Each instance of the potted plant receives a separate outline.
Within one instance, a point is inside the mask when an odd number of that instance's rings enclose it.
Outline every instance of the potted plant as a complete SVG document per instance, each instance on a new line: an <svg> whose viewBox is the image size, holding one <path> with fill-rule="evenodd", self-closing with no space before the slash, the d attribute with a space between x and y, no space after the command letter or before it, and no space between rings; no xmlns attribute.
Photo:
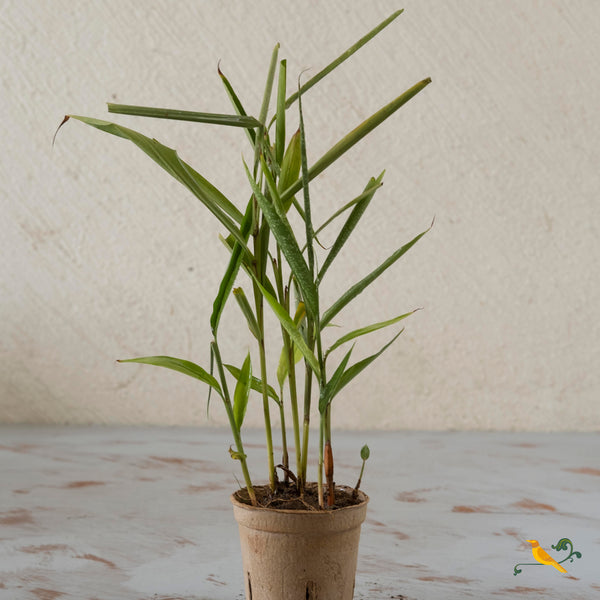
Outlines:
<svg viewBox="0 0 600 600"><path fill-rule="evenodd" d="M187 360L166 356L152 356L119 361L150 364L171 369L201 380L222 401L232 432L231 458L239 461L245 485L231 497L241 534L247 599L324 598L328 600L352 598L359 532L369 499L358 488L335 485L331 409L333 399L399 337L399 331L377 353L352 363L353 344L339 359L339 349L361 336L398 323L415 311L354 329L332 341L328 329L341 310L408 251L430 228L393 252L380 265L342 293L330 307L321 305L320 284L382 184L383 173L369 178L363 190L317 227L313 224L309 183L342 155L430 83L430 78L419 82L353 129L312 165L307 164L302 98L305 93L400 15L398 10L289 96L285 61L278 58L279 44L274 49L268 71L261 109L256 118L248 114L229 80L219 68L218 72L236 113L227 115L115 104L108 104L108 112L148 117L183 120L245 129L253 159L240 165L248 176L248 203L239 208L168 147L133 130L112 122L74 115L66 116L62 124L71 118L131 141L189 190L218 220L227 233L220 238L231 254L214 301L210 324L210 365L207 369ZM244 449L242 427L251 392L261 395L268 461L265 485L256 486L251 475ZM226 303L232 296L240 307L239 319L243 319L256 345L259 366L253 365L250 352L239 367L227 362L219 346L220 321ZM311 410L314 402L319 408L317 483L307 480ZM273 313L282 337L277 368L269 364L265 331L267 310ZM320 232L334 222L344 221L320 265L317 259ZM281 465L275 462L271 413L273 408L280 414L282 455ZM286 114L293 107L298 110L299 128L287 139ZM276 113L269 119L268 110L273 95L276 99ZM301 226L294 228L288 216L292 210ZM370 452L366 446L361 449L363 466ZM236 280L245 272L244 284L235 287ZM290 414L292 439L287 438Z"/></svg>

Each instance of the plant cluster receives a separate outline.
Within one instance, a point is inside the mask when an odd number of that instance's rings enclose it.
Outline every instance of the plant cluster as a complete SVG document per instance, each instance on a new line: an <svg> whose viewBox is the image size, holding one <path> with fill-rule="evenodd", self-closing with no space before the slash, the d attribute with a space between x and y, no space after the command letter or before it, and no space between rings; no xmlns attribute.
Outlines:
<svg viewBox="0 0 600 600"><path fill-rule="evenodd" d="M270 490L276 492L278 481L274 456L271 411L273 403L279 412L283 452L281 468L287 480L292 478L301 497L307 484L311 405L316 398L320 417L319 432L318 494L320 507L335 505L334 467L331 430L331 404L336 395L394 342L402 330L376 353L351 364L353 346L332 366L333 353L359 336L396 324L414 311L352 330L326 346L323 333L340 311L408 251L429 229L394 251L384 262L342 293L334 303L324 309L321 302L320 287L331 266L362 217L383 180L383 173L369 178L363 190L318 226L313 223L309 183L431 82L429 78L419 82L353 129L309 167L307 160L302 98L305 93L400 15L396 11L288 97L286 60L278 60L279 45L274 46L261 107L257 117L249 116L233 86L219 68L218 73L236 113L227 115L116 104L107 104L110 113L190 121L244 129L252 150L252 163L242 163L249 183L249 199L242 211L172 149L129 128L107 121L72 115L64 117L76 119L105 132L130 140L191 192L213 214L228 233L221 238L231 255L213 303L211 318L210 366L208 370L187 360L164 356L143 357L121 361L149 364L168 368L201 380L223 401L233 437L230 455L239 461L251 502L257 504L242 437L242 428L251 390L262 395ZM259 367L253 366L249 353L239 368L224 361L219 344L219 326L225 303L233 296L258 347ZM273 311L281 330L281 353L276 375L278 391L269 383L274 377L268 372L265 329L265 309ZM342 217L346 217L321 266L317 264L315 249L320 232ZM299 127L287 140L286 113L297 104ZM287 441L286 413L291 414L293 442ZM294 229L288 217L291 210L298 213L301 226ZM235 287L241 270L247 274L245 285ZM275 96L275 114L269 119L269 106ZM361 450L363 465L369 453L366 447ZM294 465L290 463L289 446L293 446Z"/></svg>

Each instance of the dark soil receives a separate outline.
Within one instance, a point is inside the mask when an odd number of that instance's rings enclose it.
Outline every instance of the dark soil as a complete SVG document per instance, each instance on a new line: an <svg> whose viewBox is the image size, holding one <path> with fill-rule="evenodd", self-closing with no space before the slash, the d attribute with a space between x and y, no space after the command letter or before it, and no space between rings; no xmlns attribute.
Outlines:
<svg viewBox="0 0 600 600"><path fill-rule="evenodd" d="M266 508L292 510L309 510L320 511L318 500L318 489L316 483L308 483L305 487L304 494L301 498L295 483L278 483L276 491L272 492L269 485L253 486L259 506ZM327 507L327 489L324 485L324 500L327 510L334 510L359 504L363 501L359 494L355 497L352 488L345 486L336 486L335 493L335 503L333 507ZM235 493L235 498L244 504L251 505L247 489L243 488Z"/></svg>

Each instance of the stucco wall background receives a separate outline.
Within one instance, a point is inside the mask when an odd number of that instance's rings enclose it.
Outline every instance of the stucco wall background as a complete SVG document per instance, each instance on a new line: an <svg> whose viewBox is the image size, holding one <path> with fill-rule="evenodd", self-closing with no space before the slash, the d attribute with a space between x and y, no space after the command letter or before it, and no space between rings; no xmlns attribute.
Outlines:
<svg viewBox="0 0 600 600"><path fill-rule="evenodd" d="M405 1L406 11L395 23L305 97L309 163L375 110L424 77L431 76L434 82L312 186L316 223L361 191L368 178L387 168L384 187L378 192L353 241L335 264L324 296L333 302L342 286L355 281L436 219L435 228L382 279L335 320L347 330L421 306L396 344L337 399L333 416L338 427L353 428L590 430L600 428L598 232L600 63L600 3L595 1L469 0ZM0 422L223 424L226 418L215 400L207 419L205 387L178 374L139 365L115 365L114 358L167 353L207 365L210 309L228 254L217 240L218 224L190 194L129 143L70 121L51 148L52 134L66 112L106 118L105 101L219 112L232 112L215 68L218 60L250 111L257 115L272 46L279 40L291 83L305 67L314 73L399 6L393 2L168 1L42 2L8 0L0 10L0 64L2 93L0 199L2 205L0 331ZM110 118L169 144L241 207L249 196L240 156L248 153L243 130L115 116ZM234 323L221 334L224 353L240 364L251 342L232 302L224 317ZM374 351L391 336L387 331L357 345L356 358ZM248 424L260 423L259 399L249 409ZM334 231L321 240L331 245Z"/></svg>

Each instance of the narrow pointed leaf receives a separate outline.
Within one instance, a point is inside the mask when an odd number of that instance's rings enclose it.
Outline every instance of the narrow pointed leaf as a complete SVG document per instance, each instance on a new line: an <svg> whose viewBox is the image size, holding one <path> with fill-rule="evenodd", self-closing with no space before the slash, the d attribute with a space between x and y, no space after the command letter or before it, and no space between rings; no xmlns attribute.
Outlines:
<svg viewBox="0 0 600 600"><path fill-rule="evenodd" d="M309 188L309 181L306 148L306 139L302 107L301 96L299 92L298 99L299 125L300 133L301 161L302 186L304 201L304 219L306 235L306 245L309 271L311 276L311 280L314 280L315 272L314 245L313 247L314 234L312 222L310 197ZM317 323L319 315L316 317Z"/></svg>
<svg viewBox="0 0 600 600"><path fill-rule="evenodd" d="M289 371L289 363L285 345L284 345L281 352L277 372L278 384L282 387ZM297 308L294 318L294 323L298 329L304 319L306 314L305 306L303 302L300 302ZM289 341L293 349L293 354L294 364L297 364L302 358L302 354L293 342Z"/></svg>
<svg viewBox="0 0 600 600"><path fill-rule="evenodd" d="M311 180L322 172L364 137L389 117L430 83L432 79L428 78L415 85L391 102L372 115L338 142L319 159L313 164L309 170L309 180ZM302 186L302 181L300 178L280 195L283 203L298 192Z"/></svg>
<svg viewBox="0 0 600 600"><path fill-rule="evenodd" d="M297 131L292 137L285 152L281 166L280 176L277 189L280 194L295 182L300 175L301 165L300 131ZM283 203L284 211L287 213L293 201L293 197L290 197L287 202Z"/></svg>
<svg viewBox="0 0 600 600"><path fill-rule="evenodd" d="M308 311L315 319L318 312L318 300L316 288L308 268L286 216L278 211L276 206L281 206L276 190L270 186L269 191L275 195L273 204L264 196L244 162L248 179L256 198L273 234L286 258L291 269L299 284ZM265 173L267 182L272 184L272 178Z"/></svg>
<svg viewBox="0 0 600 600"><path fill-rule="evenodd" d="M256 128L260 126L260 122L253 117L249 116L219 114L151 107L108 103L108 112L112 113L137 116L204 123L246 128Z"/></svg>
<svg viewBox="0 0 600 600"><path fill-rule="evenodd" d="M362 328L357 329L339 338L326 352L326 356L329 354L341 345L349 341L358 337L392 325L402 320L421 309L416 309L412 311L391 319L373 324Z"/></svg>
<svg viewBox="0 0 600 600"><path fill-rule="evenodd" d="M192 362L185 360L168 356L150 356L131 359L124 359L116 361L123 363L140 363L163 367L182 373L206 383L218 392L222 396L221 388L217 380L200 366Z"/></svg>
<svg viewBox="0 0 600 600"><path fill-rule="evenodd" d="M354 345L347 353L338 366L330 380L326 384L320 395L319 404L319 410L322 415L341 387L342 378L354 347Z"/></svg>
<svg viewBox="0 0 600 600"><path fill-rule="evenodd" d="M276 67L277 63L278 53L280 46L278 42L274 48L272 54L266 81L259 118L260 124L265 125L269 106L271 98Z"/></svg>
<svg viewBox="0 0 600 600"><path fill-rule="evenodd" d="M365 277L350 288L328 309L324 312L321 324L322 327L328 324L340 311L388 268L392 265L420 240L431 228L431 225L427 230L418 235L412 240L397 250L380 265Z"/></svg>
<svg viewBox="0 0 600 600"><path fill-rule="evenodd" d="M233 294L240 308L246 319L250 331L256 339L260 339L261 335L257 320L244 292L241 287L233 289Z"/></svg>
<svg viewBox="0 0 600 600"><path fill-rule="evenodd" d="M210 346L210 351L209 374L213 377L215 359L212 344ZM209 386L207 400L206 415L209 419L209 414L210 404L213 387Z"/></svg>
<svg viewBox="0 0 600 600"><path fill-rule="evenodd" d="M300 331L282 305L277 301L275 297L266 290L255 278L255 280L263 296L271 307L274 313L280 322L289 334L292 341L297 347L304 357L318 378L320 371L318 362L313 352L308 347Z"/></svg>
<svg viewBox="0 0 600 600"><path fill-rule="evenodd" d="M304 93L351 56L358 50L374 37L401 14L403 11L402 9L395 12L369 32L328 65L303 85L300 90L289 97L286 102L286 109L298 98L298 95Z"/></svg>
<svg viewBox="0 0 600 600"><path fill-rule="evenodd" d="M240 100L229 81L218 66L217 70L228 95L237 114L241 116L248 116ZM252 129L246 129L246 132L253 147L254 147L256 140L256 132Z"/></svg>
<svg viewBox="0 0 600 600"><path fill-rule="evenodd" d="M217 218L237 240L245 246L245 242L236 223L241 223L243 216L237 208L216 188L189 165L180 159L175 150L164 145L154 139L149 138L138 132L111 122L85 117L72 115L69 117L121 138L130 140L170 174L192 192Z"/></svg>
<svg viewBox="0 0 600 600"><path fill-rule="evenodd" d="M263 388L262 380L254 376L251 379L251 389L262 394ZM235 379L239 381L241 374L241 370L235 366L228 364L223 365L231 374ZM267 385L267 395L278 403L280 402L279 396L271 385Z"/></svg>
<svg viewBox="0 0 600 600"><path fill-rule="evenodd" d="M318 274L317 281L321 282L326 272L346 242L358 223L360 219L366 210L374 195L375 191L380 184L383 174L377 179L371 178L364 191L374 188L372 192L359 202L355 206L351 212L339 233L324 262Z"/></svg>
<svg viewBox="0 0 600 600"><path fill-rule="evenodd" d="M270 65L268 70L259 118L261 125L257 132L254 156L254 165L255 169L254 173L256 174L256 169L261 151L264 146L270 146L268 139L266 124L267 115L272 93L275 72L279 48L279 44L276 44L272 53Z"/></svg>
<svg viewBox="0 0 600 600"><path fill-rule="evenodd" d="M404 330L403 328L399 333L394 336L391 341L384 346L376 353L354 364L346 370L341 378L337 391L337 393L365 369L385 351L398 337Z"/></svg>
<svg viewBox="0 0 600 600"><path fill-rule="evenodd" d="M280 354L280 359L278 364L277 373L278 384L282 387L288 375L289 371L289 363L285 347L283 347ZM294 364L296 364L302 360L303 356L301 352L294 343L293 345L292 343L294 360Z"/></svg>
<svg viewBox="0 0 600 600"><path fill-rule="evenodd" d="M276 139L275 137L276 163L281 166L283 160L285 147L286 130L285 115L286 74L287 68L286 69L287 63L285 59L280 62L280 66L278 78L277 109L276 107Z"/></svg>
<svg viewBox="0 0 600 600"><path fill-rule="evenodd" d="M384 184L380 182L377 186L369 187L369 186L358 196L343 206L334 213L322 224L315 230L315 234L319 233L338 217L351 208L360 202L365 198L372 194Z"/></svg>
<svg viewBox="0 0 600 600"><path fill-rule="evenodd" d="M252 254L246 249L242 254L243 257L241 266L249 277L253 279L253 267L252 263L253 259ZM229 251L233 252L235 245L235 240L230 236L226 238L219 236L220 240ZM263 278L263 285L271 295L276 296L275 288L269 278L265 275Z"/></svg>
<svg viewBox="0 0 600 600"><path fill-rule="evenodd" d="M235 421L239 431L241 429L247 407L250 389L251 389L252 371L251 367L250 354L248 353L239 374L234 392L233 412Z"/></svg>
<svg viewBox="0 0 600 600"><path fill-rule="evenodd" d="M221 316L233 286L241 265L247 252L240 244L236 243L233 248L229 263L225 273L221 281L217 295L213 303L213 309L210 320L211 330L214 336L216 336ZM252 201L249 201L246 211L240 227L240 233L245 241L248 240L252 224Z"/></svg>

